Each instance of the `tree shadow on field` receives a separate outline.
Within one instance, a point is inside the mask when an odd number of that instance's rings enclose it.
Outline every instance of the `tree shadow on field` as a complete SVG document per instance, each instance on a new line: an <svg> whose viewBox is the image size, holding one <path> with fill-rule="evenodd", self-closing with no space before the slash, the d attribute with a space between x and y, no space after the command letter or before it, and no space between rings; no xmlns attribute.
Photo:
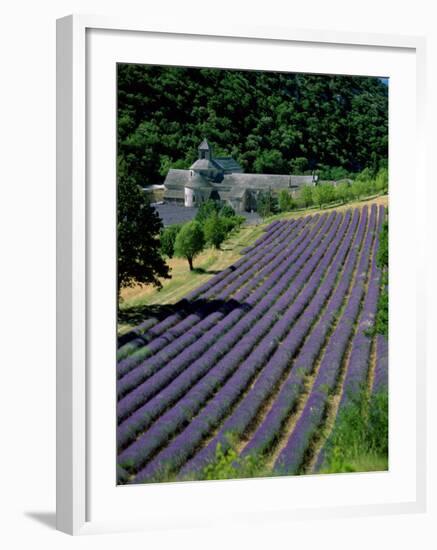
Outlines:
<svg viewBox="0 0 437 550"><path fill-rule="evenodd" d="M200 274L208 274L215 275L221 273L221 270L207 270L201 267L196 267L191 270L195 273Z"/></svg>
<svg viewBox="0 0 437 550"><path fill-rule="evenodd" d="M190 301L184 299L176 304L156 305L142 305L118 311L118 322L137 326L149 319L159 322L174 314L179 314L182 319L192 314L196 314L200 320L204 318L208 315L215 312L220 312L226 315L236 309L240 309L247 313L252 307L250 304L233 299L227 300L211 299L213 300L199 299ZM132 329L132 330L118 337L118 346L122 346L134 339L143 339L145 345L148 341L147 335L143 335L140 330Z"/></svg>

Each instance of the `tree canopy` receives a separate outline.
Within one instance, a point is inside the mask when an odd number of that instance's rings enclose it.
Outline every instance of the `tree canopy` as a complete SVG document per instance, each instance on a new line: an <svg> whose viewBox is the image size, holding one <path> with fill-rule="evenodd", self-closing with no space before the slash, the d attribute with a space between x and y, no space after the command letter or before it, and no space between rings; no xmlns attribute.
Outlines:
<svg viewBox="0 0 437 550"><path fill-rule="evenodd" d="M388 139L388 88L378 78L368 77L320 75L198 68L171 67L131 64L118 64L118 152L125 162L130 176L141 186L162 182L169 168L188 168L197 156L197 146L205 136L214 144L216 156L232 155L243 167L246 172L299 173L316 169L329 173L345 174L368 167L374 173L386 163Z"/></svg>
<svg viewBox="0 0 437 550"><path fill-rule="evenodd" d="M182 226L176 237L174 247L174 254L177 256L186 258L189 264L190 271L193 270L193 259L204 249L205 241L204 233L201 225L198 221L194 220L186 223Z"/></svg>
<svg viewBox="0 0 437 550"><path fill-rule="evenodd" d="M156 211L151 207L145 194L135 182L133 178L127 175L123 163L119 163L118 170L117 234L118 254L118 292L123 287L139 284L146 284L150 283L158 287L162 286L159 278L169 278L169 269L162 257L160 251L159 233L162 227L162 223Z"/></svg>

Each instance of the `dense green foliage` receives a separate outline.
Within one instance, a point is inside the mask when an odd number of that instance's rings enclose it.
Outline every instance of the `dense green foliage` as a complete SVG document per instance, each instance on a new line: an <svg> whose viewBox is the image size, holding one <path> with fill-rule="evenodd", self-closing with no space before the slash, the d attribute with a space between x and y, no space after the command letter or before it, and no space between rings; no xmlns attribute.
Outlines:
<svg viewBox="0 0 437 550"><path fill-rule="evenodd" d="M378 168L386 165L388 131L388 89L379 79L368 77L338 76L230 70L168 67L128 64L118 64L118 153L126 163L128 172L138 184L144 185L162 182L169 168L188 168L197 157L197 146L204 136L214 143L216 156L232 155L243 167L246 172L297 173L319 169L322 179L337 179L367 167L375 173Z"/></svg>
<svg viewBox="0 0 437 550"><path fill-rule="evenodd" d="M152 284L158 287L162 286L158 278L169 278L169 268L161 257L160 250L159 233L162 227L161 221L155 210L151 207L145 194L137 184L133 178L127 175L124 164L119 162L118 171L117 234L118 255L117 257L118 293L122 287L132 286L134 284Z"/></svg>
<svg viewBox="0 0 437 550"><path fill-rule="evenodd" d="M328 204L336 199L336 191L333 185L327 183L325 184L321 184L316 186L313 190L313 199L315 203L321 207L326 204Z"/></svg>
<svg viewBox="0 0 437 550"><path fill-rule="evenodd" d="M286 212L290 211L294 209L296 205L291 195L286 189L282 189L279 193L278 198L278 207L280 212Z"/></svg>
<svg viewBox="0 0 437 550"><path fill-rule="evenodd" d="M220 216L218 213L214 213L204 221L203 228L204 233L206 242L210 244L216 248L216 249L220 249L220 246L226 238L227 234L227 229L224 221L224 217Z"/></svg>
<svg viewBox="0 0 437 550"><path fill-rule="evenodd" d="M278 202L277 198L270 190L259 192L257 198L256 209L258 214L263 218L265 218L274 214L278 211Z"/></svg>
<svg viewBox="0 0 437 550"><path fill-rule="evenodd" d="M223 451L220 444L218 444L216 450L214 459L203 469L200 478L204 480L215 480L262 477L272 474L261 459L254 456L249 455L243 458L239 456L232 445L228 450Z"/></svg>
<svg viewBox="0 0 437 550"><path fill-rule="evenodd" d="M363 391L359 395L352 398L351 402L340 411L336 424L327 444L323 473L331 473L363 471L363 464L368 469L375 465L373 469L387 468L388 462L388 391L383 391L369 397L367 391Z"/></svg>
<svg viewBox="0 0 437 550"><path fill-rule="evenodd" d="M174 254L179 257L184 257L188 261L190 270L193 270L193 259L204 249L205 241L204 233L201 225L198 221L194 220L187 223L182 226L176 237L174 247Z"/></svg>
<svg viewBox="0 0 437 550"><path fill-rule="evenodd" d="M172 258L174 254L174 248L177 235L181 228L181 224L173 224L161 230L160 239L161 252L167 256L168 258Z"/></svg>
<svg viewBox="0 0 437 550"><path fill-rule="evenodd" d="M299 198L301 202L301 206L306 207L311 206L313 203L313 187L306 185L304 186L303 186L299 193Z"/></svg>
<svg viewBox="0 0 437 550"><path fill-rule="evenodd" d="M160 231L160 247L161 253L171 259L174 255L187 258L191 270L193 269L192 261L197 254L201 252L206 245L210 245L220 250L220 245L228 238L231 233L239 229L246 219L242 216L236 215L233 209L228 205L210 199L201 204L197 212L194 220L195 224L188 222L184 224L176 224L170 225ZM184 230L177 244L177 238L182 229ZM199 227L202 233L202 237L200 236Z"/></svg>
<svg viewBox="0 0 437 550"><path fill-rule="evenodd" d="M227 217L230 218L235 216L235 212L231 206L227 204L223 204L219 201L208 199L200 204L196 214L195 219L201 223L202 223L213 214L218 214L223 217Z"/></svg>
<svg viewBox="0 0 437 550"><path fill-rule="evenodd" d="M281 190L278 195L278 207L280 212L285 212L297 209L317 207L322 208L329 205L332 206L366 198L377 194L386 193L388 189L388 173L386 168L381 168L374 177L370 170L366 169L359 173L354 180L342 180L333 185L333 182L320 182L315 186L307 185L302 187L298 192L296 197L292 197L287 190ZM267 214L271 214L269 208L266 208Z"/></svg>

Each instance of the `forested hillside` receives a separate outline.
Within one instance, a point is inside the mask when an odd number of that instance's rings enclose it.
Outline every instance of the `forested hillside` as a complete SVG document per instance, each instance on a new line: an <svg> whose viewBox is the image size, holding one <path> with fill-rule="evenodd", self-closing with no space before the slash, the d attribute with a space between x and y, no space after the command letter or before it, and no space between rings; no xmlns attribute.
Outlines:
<svg viewBox="0 0 437 550"><path fill-rule="evenodd" d="M118 154L128 173L138 184L145 185L162 182L169 168L188 168L197 156L197 146L204 136L215 145L215 155L231 155L238 160L247 172L268 173L300 173L316 169L325 177L333 177L337 174L360 171L367 166L375 172L378 167L386 165L388 138L388 88L379 79L366 77L307 75L300 74L168 67L127 64L118 64Z"/></svg>

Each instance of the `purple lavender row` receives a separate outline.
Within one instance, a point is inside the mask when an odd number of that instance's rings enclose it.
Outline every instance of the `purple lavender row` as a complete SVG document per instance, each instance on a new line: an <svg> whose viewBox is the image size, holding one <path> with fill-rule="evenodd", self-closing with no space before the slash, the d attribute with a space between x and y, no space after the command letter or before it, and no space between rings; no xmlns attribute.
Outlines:
<svg viewBox="0 0 437 550"><path fill-rule="evenodd" d="M327 218L321 218L311 234L303 234L298 247L294 250L289 252L285 262L281 262L271 276L264 280L265 274L263 269L252 281L250 286L259 287L244 302L246 295L244 290L236 297L239 307L235 308L209 331L202 335L197 334L182 337L173 342L157 355L144 362L141 366L130 372L118 382L117 389L119 396L135 388L135 394L130 396L130 402L134 403L140 395L142 401L145 396L149 397L178 374L188 365L219 339L239 321L246 325L248 321L240 321L248 309L253 309L253 313L260 316L271 305L265 298L269 290L276 285L276 292L281 293L290 283L290 269L297 272L312 252L319 241L321 236L310 246L311 240L327 220ZM124 410L131 410L132 403L126 409L127 401L119 402L119 413L122 418L125 414ZM138 386L157 373L149 386ZM189 340L192 345L187 345ZM180 344L184 345L183 351ZM161 371L165 368L165 372ZM179 353L178 357L174 358Z"/></svg>
<svg viewBox="0 0 437 550"><path fill-rule="evenodd" d="M278 242L275 242L272 248L254 256L253 260L244 264L244 269L231 269L231 276L215 285L206 292L202 294L202 300L209 300L215 296L217 300L226 300L247 283L252 280L254 275L259 271L261 266L268 264L273 259L278 256L278 252L284 249L284 243L290 243L294 241L302 228L302 224L288 224L283 234ZM153 340L164 334L167 338L169 328L174 325L178 318L183 317L183 312L181 315L178 313L169 317L154 327L147 336L147 340L149 344L153 344ZM183 333L195 323L199 321L199 316L196 311L182 320L182 326L178 322L179 333ZM283 253L280 257L284 257Z"/></svg>
<svg viewBox="0 0 437 550"><path fill-rule="evenodd" d="M307 402L286 445L277 458L274 468L279 473L296 474L301 464L311 439L322 421L329 393L334 387L345 351L354 329L354 324L358 314L365 289L365 283L373 237L375 229L376 211L376 206L372 205L369 228L364 246L364 253L361 257L352 292L343 315L330 339L321 362L319 371Z"/></svg>
<svg viewBox="0 0 437 550"><path fill-rule="evenodd" d="M363 309L360 316L357 330L352 342L351 353L344 382L342 396L339 406L339 411L350 401L350 397L357 394L365 383L367 376L370 356L371 338L367 332L373 327L376 313L378 300L381 277L381 272L377 265L376 257L379 246L379 235L384 218L384 208L382 205L380 208L377 233L373 245L373 254L370 277L366 296L364 302Z"/></svg>
<svg viewBox="0 0 437 550"><path fill-rule="evenodd" d="M249 332L238 343L203 379L200 383L187 393L179 403L160 418L158 422L154 425L134 443L120 455L120 463L136 469L142 466L159 447L166 443L173 433L179 429L197 413L212 394L218 388L237 370L247 376L255 369L260 367L277 344L281 335L278 329L287 330L289 319L284 319L284 323L279 322L267 338L267 346L265 336L276 321L279 313L287 311L292 305L294 299L322 257L333 236L332 232L337 230L341 216L331 215L331 220L337 219L335 225L328 234L314 257L306 263L306 268L296 280L292 288L284 295L276 303ZM256 352L251 354L250 359L242 367L238 368L254 347L264 337L264 345L259 345ZM202 418L209 415L208 411L203 411Z"/></svg>
<svg viewBox="0 0 437 550"><path fill-rule="evenodd" d="M309 240L312 236L305 230L290 246L284 249L282 253L278 255L263 269L252 275L251 280L232 300L227 302L217 311L213 313L181 337L176 339L171 338L171 331L163 338L165 346L158 355L148 358L145 350L143 355L147 358L139 365L132 367L119 380L117 384L117 390L119 398L143 382L183 350L188 350L190 345L195 343L199 337L215 326L220 329L219 335L228 330L242 317L247 309L253 307L264 297L266 293L288 269L291 262L297 259L301 253L306 253ZM324 223L321 218L320 223Z"/></svg>
<svg viewBox="0 0 437 550"><path fill-rule="evenodd" d="M190 304L190 301L201 296L205 292L212 288L216 284L226 278L230 275L234 275L235 268L240 266L251 260L254 255L259 255L264 246L262 246L251 254L247 254L233 265L229 267L213 277L204 284L193 291L177 303L178 310L182 310ZM120 338L121 344L119 347L117 354L118 359L122 359L138 347L144 344L144 337L147 332L159 322L157 319L148 319L139 325ZM293 219L289 225L292 226L295 222ZM287 227L281 228L282 233ZM279 233L276 229L274 233Z"/></svg>
<svg viewBox="0 0 437 550"><path fill-rule="evenodd" d="M281 268L268 279L268 288L264 285L249 298L247 303L254 306L250 313L244 316L245 312L234 310L228 317L218 324L208 333L203 336L141 385L133 385L136 389L118 403L117 409L118 417L123 418L141 406L138 412L129 419L136 422L138 418L143 422L143 405L163 388L184 371L183 378L176 379L176 386L179 390L183 379L186 390L210 369L218 359L254 325L280 296L289 288L294 277L321 239L321 235L308 247L309 240L302 241L302 248L306 251L293 266L293 254L289 265ZM294 254L298 257L301 251L297 248ZM321 218L319 228L325 227ZM235 324L237 314L239 321ZM133 427L128 427L129 433ZM326 224L330 219L325 219ZM208 353L204 353L209 348Z"/></svg>
<svg viewBox="0 0 437 550"><path fill-rule="evenodd" d="M289 222L286 220L281 220L274 228L272 231L267 231L252 244L241 250L241 254L247 254L255 249L268 243L272 240L273 236L279 233L286 227Z"/></svg>
<svg viewBox="0 0 437 550"><path fill-rule="evenodd" d="M336 279L351 245L358 223L359 215L355 214L351 223L351 211L348 211L345 218L345 225L337 236L333 246L313 275L305 290L295 303L296 306L307 303L306 293L313 298L264 368L259 378L235 411L225 423L214 439L186 464L180 472L182 478L190 472L200 472L214 457L218 443L224 452L230 447L229 433L233 440L242 436L256 416L267 398L271 395L273 390L288 367L293 356L296 352L328 299L336 282ZM320 280L329 266L329 270L319 289ZM174 454L177 459L181 455L180 451ZM332 258L336 250L336 256L332 263ZM345 235L346 226L349 226L347 234ZM178 467L184 462L179 461ZM187 434L186 438L191 439Z"/></svg>
<svg viewBox="0 0 437 550"><path fill-rule="evenodd" d="M279 224L282 220L275 220L272 222L267 226L262 230L268 232L270 231Z"/></svg>
<svg viewBox="0 0 437 550"><path fill-rule="evenodd" d="M178 316L183 316L185 309L190 308L192 300L201 296L212 288L220 283L226 285L226 281L237 276L236 269L240 270L244 271L246 266L249 267L258 259L264 246L258 250L242 258L232 266L230 266L213 277L190 293L181 300L176 305L178 312L164 320L168 324L170 319L170 327L178 318ZM157 325L164 323L154 319L148 319L130 331L129 335L125 335L123 339L125 343L118 348L117 355L117 359L121 360L129 355L139 347L143 346L148 340L147 333ZM283 234L288 229L294 225L294 220L287 227L281 228L281 232L274 232Z"/></svg>
<svg viewBox="0 0 437 550"><path fill-rule="evenodd" d="M238 268L237 263L224 270L229 272L224 280L215 285L202 295L201 305L196 307L186 298L179 303L182 304L185 300L185 306L180 308L178 312L155 324L150 331L141 335L118 350L118 356L120 360L117 366L117 376L121 377L137 365L144 359L155 352L145 345L166 332L171 327L183 322L182 332L200 320L213 309L215 305L204 303L211 297L227 286L226 290L215 300L225 300L248 281L252 279L254 274L259 270L260 263L265 261L265 252L261 252ZM292 242L307 223L289 224L288 230L280 241L276 243L270 254L274 256L283 248L283 239ZM184 314L188 314L189 318L184 318ZM208 289L205 284L204 290ZM194 312L189 311L195 308Z"/></svg>
<svg viewBox="0 0 437 550"><path fill-rule="evenodd" d="M304 281L291 283L294 277L289 276L296 268L292 267L282 283L274 286L272 290L263 301L262 309L255 313L256 308L243 318L241 322L224 336L220 344L213 347L205 353L158 395L138 410L119 426L117 439L120 449L135 438L137 434L146 429L167 409L182 397L178 404L166 412L157 423L153 426L120 455L120 461L140 465L157 449L157 441L161 445L185 422L189 420L218 387L223 384L275 322L278 316L288 308L302 287ZM193 373L197 382L199 370L208 374L199 382L193 386ZM325 247L319 246L316 254L320 260ZM332 225L336 215L332 215L327 219L328 226Z"/></svg>
<svg viewBox="0 0 437 550"><path fill-rule="evenodd" d="M251 266L255 261L259 260L266 251L270 250L272 246L276 246L289 239L290 230L294 231L297 226L302 226L299 220L293 220L282 225L275 230L272 234L268 235L268 239L258 247L254 248L250 253L244 255L231 266L224 270L234 277L235 273L234 269L243 266L249 262ZM202 295L215 286L217 282L217 278L221 277L220 273L195 289L184 297L188 300L192 300Z"/></svg>
<svg viewBox="0 0 437 550"><path fill-rule="evenodd" d="M262 230L265 232L269 232L273 230L273 228L277 226L282 220L276 220L272 222Z"/></svg>
<svg viewBox="0 0 437 550"><path fill-rule="evenodd" d="M374 394L384 390L387 390L388 386L388 341L386 337L380 334L377 334L376 339L376 362L373 382L372 387L372 394Z"/></svg>
<svg viewBox="0 0 437 550"><path fill-rule="evenodd" d="M371 338L367 333L373 326L376 313L381 277L381 273L376 261L377 253L379 246L379 236L384 218L385 214L384 206L380 206L377 232L373 246L373 255L368 288L364 303L363 309L359 318L357 331L352 341L351 352L348 364L341 397L337 413L337 418L339 418L338 414L349 404L351 399L361 391L366 382L370 358L371 344ZM329 436L318 453L317 459L314 467L314 471L319 471L323 466L330 440ZM330 432L333 433L334 427Z"/></svg>
<svg viewBox="0 0 437 550"><path fill-rule="evenodd" d="M272 407L243 451L242 456L253 454L263 454L269 450L281 433L284 423L292 412L303 389L305 376L313 370L316 359L325 342L329 330L343 302L352 279L362 241L364 237L367 223L367 209L363 209L359 227L348 255L342 276L333 294L329 300L326 310L307 338L294 362L293 366ZM358 223L360 212L358 208L354 210L354 222Z"/></svg>
<svg viewBox="0 0 437 550"><path fill-rule="evenodd" d="M266 243L270 241L273 235L276 235L281 232L290 220L278 220L274 226L270 225L265 229L264 228L263 233L255 242L241 250L241 254L247 254L251 252L256 248L260 247L264 247Z"/></svg>
<svg viewBox="0 0 437 550"><path fill-rule="evenodd" d="M231 280L246 270L239 269L247 265L251 267L262 258L265 253L296 236L296 230L301 229L303 225L298 221L292 220L291 222L283 225L270 235L268 240L251 253L244 256L223 271L231 275ZM205 292L210 291L218 286L216 277L220 277L221 273L210 279L200 287L196 288L186 296L189 301L200 296L204 297ZM221 281L220 290L226 285L226 281Z"/></svg>
<svg viewBox="0 0 437 550"><path fill-rule="evenodd" d="M181 467L201 442L232 408L235 402L248 386L253 378L262 367L262 372L252 388L215 438L187 464L185 472L202 469L214 456L217 442L223 442L226 451L228 442L226 436L229 433L240 436L254 417L288 363L281 362L282 369L277 359L287 353L293 353L293 350L288 350L290 344L297 350L299 343L298 331L289 328L297 321L295 328L304 317L302 313L317 291L319 284L344 238L351 217L349 212L345 217L341 228L334 239L340 221L340 217L329 238L330 244L322 260L311 275L311 266L303 276L308 282L293 304L240 366L236 372L218 392L202 412L190 424L184 431L180 434L140 472L135 481L142 482L157 475L162 468L174 471ZM265 364L272 352L272 358Z"/></svg>

